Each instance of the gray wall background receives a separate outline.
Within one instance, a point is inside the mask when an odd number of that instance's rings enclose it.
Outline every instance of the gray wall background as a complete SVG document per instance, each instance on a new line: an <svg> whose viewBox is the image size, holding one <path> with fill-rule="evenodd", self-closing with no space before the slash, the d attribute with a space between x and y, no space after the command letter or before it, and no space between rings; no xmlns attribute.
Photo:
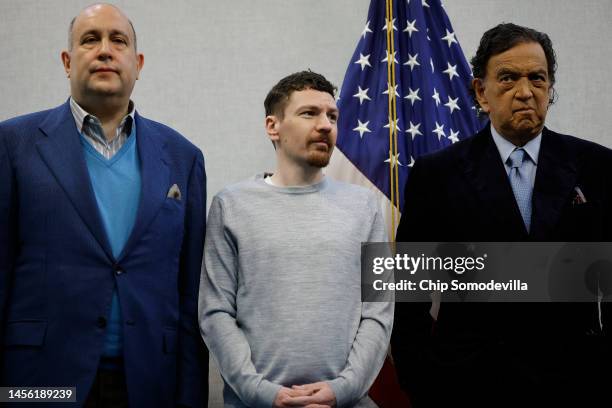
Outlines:
<svg viewBox="0 0 612 408"><path fill-rule="evenodd" d="M369 0L220 0L158 1L133 0L114 2L131 17L137 31L139 48L145 55L145 65L133 96L140 113L177 129L204 151L208 176L209 198L225 185L274 167L274 154L263 128L263 100L270 87L285 74L308 68L322 73L339 86L366 20ZM580 1L564 0L446 0L445 6L463 50L469 58L473 56L483 31L502 21L519 23L549 33L557 50L559 66L557 77L558 103L549 110L548 127L612 147L612 137L609 133L612 98L610 73L612 65L612 0ZM69 87L60 61L60 51L66 47L67 27L71 17L92 1L74 0L0 0L0 120L58 105L67 99ZM218 386L211 401L219 402Z"/></svg>
<svg viewBox="0 0 612 408"><path fill-rule="evenodd" d="M116 1L133 20L138 34L139 49L145 54L145 65L133 96L140 113L176 128L204 151L208 176L209 198L224 186L261 171L273 169L274 154L263 129L263 100L270 87L285 74L308 68L322 73L339 86L366 19L369 0L236 0L226 1L198 0L154 2L142 0ZM463 50L469 58L474 54L480 37L485 30L504 20L533 27L550 34L557 52L559 63L557 86L559 101L548 114L548 127L612 146L612 137L608 132L612 101L611 73L612 0L594 0L587 2L562 0L446 0L445 6ZM0 0L0 90L0 120L61 104L67 97L69 90L59 55L66 46L66 33L69 20L90 0L22 1Z"/></svg>

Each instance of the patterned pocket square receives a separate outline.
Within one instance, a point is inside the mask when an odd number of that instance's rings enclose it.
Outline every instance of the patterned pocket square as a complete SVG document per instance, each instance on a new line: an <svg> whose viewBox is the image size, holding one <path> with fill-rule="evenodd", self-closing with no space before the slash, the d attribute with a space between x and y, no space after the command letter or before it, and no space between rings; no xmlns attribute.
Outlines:
<svg viewBox="0 0 612 408"><path fill-rule="evenodd" d="M173 184L169 190L167 196L169 198L171 198L181 201L182 197L181 192L177 184Z"/></svg>
<svg viewBox="0 0 612 408"><path fill-rule="evenodd" d="M572 200L572 206L576 206L587 202L586 198L580 188L581 187L576 186L575 188L574 186L574 191L576 194Z"/></svg>

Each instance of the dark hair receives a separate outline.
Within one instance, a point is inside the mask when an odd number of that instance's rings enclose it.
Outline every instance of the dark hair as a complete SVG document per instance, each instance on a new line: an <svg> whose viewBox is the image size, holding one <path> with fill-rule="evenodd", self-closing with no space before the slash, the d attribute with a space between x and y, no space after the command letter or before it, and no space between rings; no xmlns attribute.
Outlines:
<svg viewBox="0 0 612 408"><path fill-rule="evenodd" d="M294 73L281 79L269 92L266 97L264 102L265 112L266 116L271 115L276 115L282 118L287 103L292 93L296 91L300 91L310 89L328 93L335 98L336 87L331 83L322 75L308 70Z"/></svg>
<svg viewBox="0 0 612 408"><path fill-rule="evenodd" d="M474 78L485 79L487 63L491 57L504 52L520 44L534 42L540 44L546 56L548 74L551 87L553 94L549 103L553 104L555 97L554 89L555 79L555 74L557 67L556 56L549 36L545 33L511 23L502 23L490 29L483 34L475 56L471 60ZM479 105L475 97L475 93L472 85L471 92L478 108Z"/></svg>

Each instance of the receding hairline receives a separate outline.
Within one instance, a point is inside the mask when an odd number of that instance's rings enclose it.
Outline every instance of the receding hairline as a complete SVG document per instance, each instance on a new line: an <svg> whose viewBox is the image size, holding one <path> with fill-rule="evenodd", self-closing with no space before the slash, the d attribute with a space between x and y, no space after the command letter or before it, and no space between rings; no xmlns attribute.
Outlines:
<svg viewBox="0 0 612 408"><path fill-rule="evenodd" d="M137 49L137 38L134 26L132 22L122 10L118 7L112 4L108 3L94 3L84 8L75 16L71 19L68 30L68 49L72 51L73 43L73 33L74 25L78 17L84 14L88 10L95 7L104 6L109 6L114 9L127 20L131 28L134 41L134 46L135 52Z"/></svg>

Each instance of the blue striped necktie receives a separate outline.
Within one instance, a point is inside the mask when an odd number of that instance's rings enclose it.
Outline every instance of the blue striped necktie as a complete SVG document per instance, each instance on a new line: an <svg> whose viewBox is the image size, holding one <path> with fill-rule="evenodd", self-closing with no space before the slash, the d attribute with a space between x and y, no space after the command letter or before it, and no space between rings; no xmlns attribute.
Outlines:
<svg viewBox="0 0 612 408"><path fill-rule="evenodd" d="M510 155L506 163L511 167L509 175L509 179L518 206L526 228L529 233L530 227L532 208L532 189L531 182L528 177L523 166L525 155L525 151L521 148L516 148Z"/></svg>

